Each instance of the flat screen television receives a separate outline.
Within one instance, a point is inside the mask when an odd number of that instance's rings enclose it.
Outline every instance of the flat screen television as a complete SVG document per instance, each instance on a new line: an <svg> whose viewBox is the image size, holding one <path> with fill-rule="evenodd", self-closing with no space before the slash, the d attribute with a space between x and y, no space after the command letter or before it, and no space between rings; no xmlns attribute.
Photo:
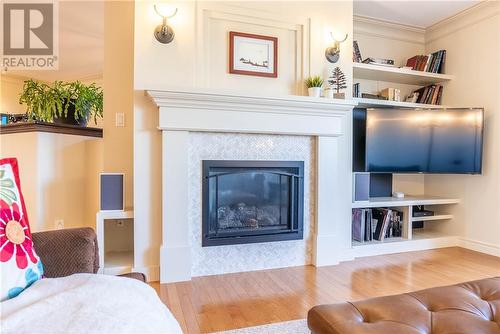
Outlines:
<svg viewBox="0 0 500 334"><path fill-rule="evenodd" d="M484 112L482 108L470 109L454 109L413 110L405 109L356 109L354 113L354 171L360 171L376 173L437 173L460 174L480 174L482 167L483 120Z"/></svg>

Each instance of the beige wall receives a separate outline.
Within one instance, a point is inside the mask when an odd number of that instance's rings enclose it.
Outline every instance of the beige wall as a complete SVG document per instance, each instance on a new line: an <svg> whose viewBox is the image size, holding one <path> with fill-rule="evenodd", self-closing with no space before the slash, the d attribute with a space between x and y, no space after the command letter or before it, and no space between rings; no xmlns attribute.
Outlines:
<svg viewBox="0 0 500 334"><path fill-rule="evenodd" d="M350 96L352 79L352 5L351 1L331 2L297 1L277 2L238 2L234 1L220 2L168 2L179 8L178 14L169 22L177 34L172 44L162 45L155 40L153 34L154 27L162 21L154 12L152 1L138 1L135 5L134 87L135 91L134 108L134 208L136 224L135 235L136 266L144 266L154 271L158 269L161 237L161 134L158 130L158 110L144 94L144 90L190 87L200 87L271 95L304 93L303 80L306 76L318 74L327 77L335 66L341 66L349 81L346 96ZM279 36L279 77L275 79L233 75L227 74L227 38L229 30ZM326 33L331 30L348 33L350 38L341 45L341 58L338 64L329 64L324 57L324 50L330 42Z"/></svg>
<svg viewBox="0 0 500 334"><path fill-rule="evenodd" d="M104 110L103 167L105 172L112 172L125 173L125 205L128 209L133 207L133 102L133 73L134 45L133 41L134 23L134 2L128 1L106 1L104 8L104 63L103 70ZM125 127L115 127L115 113L123 113L125 117Z"/></svg>
<svg viewBox="0 0 500 334"><path fill-rule="evenodd" d="M102 167L102 152L101 139L70 135L49 133L29 132L31 133L7 134L1 135L0 157L16 157L19 162L20 176L22 187L32 231L39 231L55 229L55 220L63 220L66 228L86 226L95 227L95 214L98 209L98 184L97 173Z"/></svg>
<svg viewBox="0 0 500 334"><path fill-rule="evenodd" d="M426 36L428 51L442 48L447 50L446 71L456 77L446 85L443 104L457 106L480 106L485 108L485 120L483 174L475 176L425 176L425 190L438 194L460 197L464 201L456 213L457 218L454 223L458 224L459 235L463 236L468 246L500 255L500 213L497 209L500 197L500 162L499 158L500 146L499 142L500 120L498 114L500 110L500 64L499 60L500 48L500 2L493 1L484 3L462 15L431 28ZM448 226L444 224L443 229L456 229L456 226Z"/></svg>
<svg viewBox="0 0 500 334"><path fill-rule="evenodd" d="M19 97L22 92L23 84L24 79L22 78L5 75L1 75L0 92L0 113L6 113L13 114L22 113L26 112L26 108L22 105L19 104Z"/></svg>

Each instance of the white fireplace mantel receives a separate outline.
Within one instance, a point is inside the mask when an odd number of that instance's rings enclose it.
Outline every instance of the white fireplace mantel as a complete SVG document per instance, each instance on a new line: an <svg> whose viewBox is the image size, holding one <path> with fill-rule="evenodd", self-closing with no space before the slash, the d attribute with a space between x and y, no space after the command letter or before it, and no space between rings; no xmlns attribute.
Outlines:
<svg viewBox="0 0 500 334"><path fill-rule="evenodd" d="M352 109L357 103L349 100L339 100L293 96L272 97L218 92L205 90L168 90L164 91L146 91L159 108L159 128L163 133L162 152L162 200L163 214L162 245L160 255L160 278L162 283L191 280L191 260L188 221L188 166L189 132L222 132L285 135L315 136L316 169L315 218L313 261L316 266L331 265L349 258L350 237L351 201L352 196L351 183L351 155Z"/></svg>

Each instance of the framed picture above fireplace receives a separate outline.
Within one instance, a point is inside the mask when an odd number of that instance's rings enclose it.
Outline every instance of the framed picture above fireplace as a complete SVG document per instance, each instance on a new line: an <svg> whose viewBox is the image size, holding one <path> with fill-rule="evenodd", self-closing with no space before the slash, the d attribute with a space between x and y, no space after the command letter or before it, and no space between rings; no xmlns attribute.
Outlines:
<svg viewBox="0 0 500 334"><path fill-rule="evenodd" d="M303 238L304 162L300 161L257 161L225 160L204 160L203 164L202 231L202 246L210 246L292 240L299 240Z"/></svg>
<svg viewBox="0 0 500 334"><path fill-rule="evenodd" d="M229 34L229 72L232 74L238 74L276 78L278 75L278 39L274 37L251 34L231 31Z"/></svg>

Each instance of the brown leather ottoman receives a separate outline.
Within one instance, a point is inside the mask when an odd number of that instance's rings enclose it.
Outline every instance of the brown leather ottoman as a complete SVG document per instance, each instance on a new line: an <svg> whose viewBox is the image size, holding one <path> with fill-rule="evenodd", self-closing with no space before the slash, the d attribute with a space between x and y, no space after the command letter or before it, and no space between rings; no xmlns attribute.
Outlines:
<svg viewBox="0 0 500 334"><path fill-rule="evenodd" d="M500 334L500 277L497 277L450 286L434 288L405 294L383 297L348 303L315 306L308 313L308 325L313 334L362 334L366 333L397 334Z"/></svg>

